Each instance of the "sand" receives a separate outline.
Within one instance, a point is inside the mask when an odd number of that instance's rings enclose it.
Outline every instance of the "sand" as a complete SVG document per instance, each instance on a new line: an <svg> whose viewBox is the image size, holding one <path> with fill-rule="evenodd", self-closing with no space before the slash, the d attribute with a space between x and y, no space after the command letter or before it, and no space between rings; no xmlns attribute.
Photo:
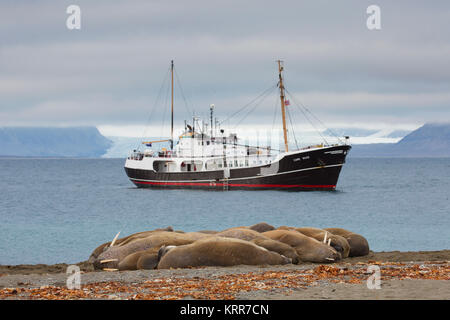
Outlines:
<svg viewBox="0 0 450 320"><path fill-rule="evenodd" d="M346 259L338 263L324 265L311 263L298 265L213 267L169 270L145 270L114 272L94 271L92 265L86 262L79 263L81 284L80 290L69 290L66 285L68 264L0 266L0 299L251 299L275 299L279 300L302 299L450 299L450 250L435 251L403 252L372 252L367 256ZM367 269L369 265L379 266L381 273L381 289L368 289L367 280L372 274Z"/></svg>

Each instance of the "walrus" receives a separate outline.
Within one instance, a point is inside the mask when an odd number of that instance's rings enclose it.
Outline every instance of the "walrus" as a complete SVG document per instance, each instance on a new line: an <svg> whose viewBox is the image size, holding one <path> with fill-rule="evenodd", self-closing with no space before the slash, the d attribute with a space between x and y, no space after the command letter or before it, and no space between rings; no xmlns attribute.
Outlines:
<svg viewBox="0 0 450 320"><path fill-rule="evenodd" d="M201 231L196 231L200 233L211 234L215 234L219 232L220 231L210 230L199 230Z"/></svg>
<svg viewBox="0 0 450 320"><path fill-rule="evenodd" d="M157 265L159 260L158 258L158 254L160 247L155 247L145 250L138 251L128 255L122 260L118 264L118 268L120 271L125 270L154 269L155 269Z"/></svg>
<svg viewBox="0 0 450 320"><path fill-rule="evenodd" d="M172 232L173 230L171 226L169 226L169 227L151 230L152 231L145 231L136 233L122 238L116 239L114 245L118 245L122 244L129 239L135 237L144 237L152 233L161 231L165 231ZM88 261L92 263L97 259L97 257L111 245L112 241L110 241L102 244L95 249L94 249L89 258Z"/></svg>
<svg viewBox="0 0 450 320"><path fill-rule="evenodd" d="M145 252L140 256L140 257L137 262L136 268L139 270L143 269L146 270L156 269L159 261L158 252L153 253Z"/></svg>
<svg viewBox="0 0 450 320"><path fill-rule="evenodd" d="M295 249L289 245L279 241L268 238L269 239L257 238L256 239L249 241L270 251L276 252L277 253L283 256L290 258L293 264L298 264L300 261L299 255Z"/></svg>
<svg viewBox="0 0 450 320"><path fill-rule="evenodd" d="M250 229L256 231L260 233L273 230L276 228L264 222L261 222L248 227Z"/></svg>
<svg viewBox="0 0 450 320"><path fill-rule="evenodd" d="M235 229L247 229L255 231L261 233L267 231L268 231L276 229L272 226L264 222L260 222L262 223L258 223L251 226L240 226L228 228L221 231L221 232L230 230Z"/></svg>
<svg viewBox="0 0 450 320"><path fill-rule="evenodd" d="M157 269L181 268L207 266L223 266L246 265L277 265L290 263L291 259L247 241L232 238L214 237L207 238L198 240L191 244L178 246L166 251L162 256L158 264Z"/></svg>
<svg viewBox="0 0 450 320"><path fill-rule="evenodd" d="M364 256L369 254L369 245L367 239L360 235L352 232L345 229L339 228L326 228L324 229L336 235L342 236L348 241L350 248L349 257Z"/></svg>
<svg viewBox="0 0 450 320"><path fill-rule="evenodd" d="M256 231L249 229L245 227L236 227L234 228L226 229L226 230L216 233L215 236L218 236L230 238L235 238L248 241L254 240L254 239L263 237L267 239L267 237L265 237L260 233Z"/></svg>
<svg viewBox="0 0 450 320"><path fill-rule="evenodd" d="M162 229L158 229L147 231L139 232L128 236L122 239L122 241L116 241L115 245L120 246L126 245L127 244L138 239L141 239L146 237L154 233L164 231L171 232L175 232L172 227L169 226L169 227Z"/></svg>
<svg viewBox="0 0 450 320"><path fill-rule="evenodd" d="M313 238L304 235L297 231L285 230L273 230L262 233L264 235L272 239L288 244L296 250L299 257L300 261L306 262L329 263L338 261L340 258L340 254L333 248Z"/></svg>
<svg viewBox="0 0 450 320"><path fill-rule="evenodd" d="M198 233L179 233L162 231L151 233L151 234L144 238L136 238L132 241L122 246L117 246L109 247L96 258L93 263L95 269L112 268L117 268L119 263L126 257L131 254L140 251L156 247L158 248L164 245L178 245L189 244L203 237L209 237L209 235ZM106 259L107 263L103 263Z"/></svg>
<svg viewBox="0 0 450 320"><path fill-rule="evenodd" d="M197 240L210 237L214 235L212 234L197 232L188 232L183 234L190 239Z"/></svg>
<svg viewBox="0 0 450 320"><path fill-rule="evenodd" d="M350 246L348 242L344 237L334 234L329 231L317 228L307 227L303 227L299 228L295 228L295 230L305 235L313 238L321 242L328 243L330 240L329 245L333 247L336 251L340 253L342 258L346 258L349 256Z"/></svg>
<svg viewBox="0 0 450 320"><path fill-rule="evenodd" d="M252 242L271 251L273 251L292 259L292 263L297 264L299 261L299 257L295 249L288 245L284 243L271 239L256 231L250 229L244 228L232 228L220 232L216 234L216 236L239 239Z"/></svg>
<svg viewBox="0 0 450 320"><path fill-rule="evenodd" d="M296 231L295 228L296 227L282 226L278 226L280 227L276 228L276 230L283 230Z"/></svg>

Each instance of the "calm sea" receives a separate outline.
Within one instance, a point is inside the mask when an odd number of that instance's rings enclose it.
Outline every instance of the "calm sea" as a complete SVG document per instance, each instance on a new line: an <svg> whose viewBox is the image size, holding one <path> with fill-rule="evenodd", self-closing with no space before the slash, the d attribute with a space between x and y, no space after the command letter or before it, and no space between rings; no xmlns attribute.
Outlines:
<svg viewBox="0 0 450 320"><path fill-rule="evenodd" d="M169 226L186 231L209 229L219 230L234 226L250 225L262 221L275 225L326 227L342 227L364 235L374 251L411 250L438 250L450 248L450 159L375 159L349 158L342 171L336 192L237 191L221 192L180 190L161 190L137 189L127 178L123 169L124 159L0 159L0 264L73 263L86 260L93 249L103 242L109 241L120 231L124 236L135 232Z"/></svg>

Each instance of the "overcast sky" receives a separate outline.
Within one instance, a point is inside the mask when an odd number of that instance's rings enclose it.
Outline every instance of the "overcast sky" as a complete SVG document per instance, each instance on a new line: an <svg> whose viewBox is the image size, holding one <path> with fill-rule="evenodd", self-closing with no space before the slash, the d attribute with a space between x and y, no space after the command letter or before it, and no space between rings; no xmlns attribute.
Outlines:
<svg viewBox="0 0 450 320"><path fill-rule="evenodd" d="M223 119L242 107L278 81L276 59L284 60L287 89L329 127L348 127L412 129L426 122L450 121L450 1L442 1L346 1L232 1L167 1L100 1L39 1L1 0L0 8L0 126L32 125L47 126L97 125L111 135L125 135L135 129L142 130L151 114L150 126L161 126L165 114L165 128L168 128L168 104L165 99L166 89L151 115L156 99L167 73L171 59L175 59L175 66L188 107L176 86L175 107L176 126L180 127L193 110L199 116L207 116L210 104L215 103L217 116ZM272 126L277 102L275 87L272 95L262 102L243 122L247 125ZM66 26L66 9L71 3L81 7L81 30L69 30ZM368 30L366 9L371 3L381 7L381 30ZM295 125L302 127L304 121L297 107L290 105ZM229 121L233 125L243 118L244 114Z"/></svg>

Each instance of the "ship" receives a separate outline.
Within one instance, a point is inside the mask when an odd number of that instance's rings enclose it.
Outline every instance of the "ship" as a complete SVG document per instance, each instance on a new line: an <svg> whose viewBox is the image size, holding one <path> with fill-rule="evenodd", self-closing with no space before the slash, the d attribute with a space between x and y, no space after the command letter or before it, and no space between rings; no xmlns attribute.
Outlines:
<svg viewBox="0 0 450 320"><path fill-rule="evenodd" d="M347 142L348 138L335 144L318 144L290 150L288 139L286 117L286 105L290 102L286 101L283 77L284 63L278 59L278 75L277 90L280 96L284 146L277 152L270 147L252 146L241 142L235 133L225 134L224 130L214 126L213 119L214 105L210 105L210 122L208 128L201 124L195 116L190 124L185 121L184 131L178 137L178 142L174 138L174 108L173 61L171 61L171 134L170 138L153 141L142 141L143 146L151 147L155 144L165 143L167 147L162 147L158 150L149 149L135 150L127 157L124 168L131 182L140 188L232 190L288 190L292 191L335 190L341 170L351 146Z"/></svg>

